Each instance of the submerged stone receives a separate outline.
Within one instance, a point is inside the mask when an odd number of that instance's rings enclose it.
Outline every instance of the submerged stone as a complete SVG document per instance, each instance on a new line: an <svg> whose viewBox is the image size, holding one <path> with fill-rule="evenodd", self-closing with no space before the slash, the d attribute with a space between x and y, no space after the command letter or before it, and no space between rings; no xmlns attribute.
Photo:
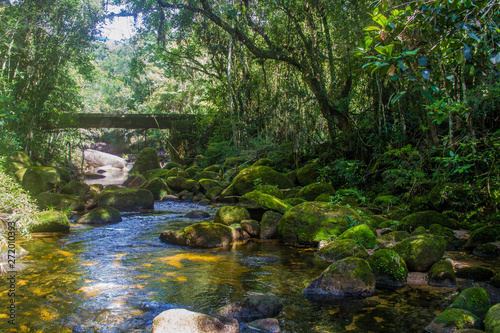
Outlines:
<svg viewBox="0 0 500 333"><path fill-rule="evenodd" d="M172 309L163 312L153 319L152 329L153 333L205 333L209 332L214 333L235 333L239 332L239 328L237 320L228 318L218 318L204 314L190 311L183 309Z"/></svg>
<svg viewBox="0 0 500 333"><path fill-rule="evenodd" d="M251 296L239 301L234 302L222 307L217 310L218 315L228 318L233 318L243 323L250 322L255 320L275 317L279 314L283 307L283 306L279 298L273 295L260 295L256 296Z"/></svg>

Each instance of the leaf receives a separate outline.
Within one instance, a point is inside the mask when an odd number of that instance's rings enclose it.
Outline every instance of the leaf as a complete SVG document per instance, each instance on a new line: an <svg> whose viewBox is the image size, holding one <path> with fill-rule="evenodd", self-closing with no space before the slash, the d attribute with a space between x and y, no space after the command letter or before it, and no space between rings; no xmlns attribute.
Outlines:
<svg viewBox="0 0 500 333"><path fill-rule="evenodd" d="M409 68L407 68L402 60L399 60L398 63L398 65L402 71L405 71Z"/></svg>
<svg viewBox="0 0 500 333"><path fill-rule="evenodd" d="M455 78L453 74L449 74L445 76L446 79L452 82L456 81L455 80Z"/></svg>
<svg viewBox="0 0 500 333"><path fill-rule="evenodd" d="M414 74L410 74L408 77L409 80L411 81L415 81L416 80L416 76Z"/></svg>
<svg viewBox="0 0 500 333"><path fill-rule="evenodd" d="M476 36L473 32L470 32L468 33L469 37L470 37L474 39L478 42L480 42L481 39Z"/></svg>
<svg viewBox="0 0 500 333"><path fill-rule="evenodd" d="M393 52L394 44L389 44L391 45L383 46L379 46L375 47L375 50L384 55L388 57L391 57Z"/></svg>
<svg viewBox="0 0 500 333"><path fill-rule="evenodd" d="M374 22L375 22L381 26L383 28L385 28L387 24L387 19L384 15L380 14L377 14L372 18Z"/></svg>
<svg viewBox="0 0 500 333"><path fill-rule="evenodd" d="M439 88L436 86L431 85L430 88L431 90L435 92L439 92Z"/></svg>
<svg viewBox="0 0 500 333"><path fill-rule="evenodd" d="M417 60L420 65L422 66L426 66L428 62L427 58L423 56L418 56Z"/></svg>
<svg viewBox="0 0 500 333"><path fill-rule="evenodd" d="M473 66L471 66L469 70L469 74L470 76L474 76L475 72L475 67Z"/></svg>
<svg viewBox="0 0 500 333"><path fill-rule="evenodd" d="M406 91L402 91L394 95L393 96L390 100L390 103L391 105L395 103L400 99L406 94Z"/></svg>
<svg viewBox="0 0 500 333"><path fill-rule="evenodd" d="M495 65L500 62L500 53L499 51L496 55L492 52L489 57L489 60Z"/></svg>
<svg viewBox="0 0 500 333"><path fill-rule="evenodd" d="M420 48L410 51L405 51L401 54L404 56L415 56L417 53L419 49Z"/></svg>
<svg viewBox="0 0 500 333"><path fill-rule="evenodd" d="M370 26L365 28L362 30L367 31L372 31L376 30L378 31L382 29L376 26Z"/></svg>
<svg viewBox="0 0 500 333"><path fill-rule="evenodd" d="M430 76L430 71L427 69L425 69L421 71L422 76L425 80L429 80Z"/></svg>
<svg viewBox="0 0 500 333"><path fill-rule="evenodd" d="M468 45L464 43L463 54L465 58L465 59L469 60L472 59L471 50L471 49Z"/></svg>

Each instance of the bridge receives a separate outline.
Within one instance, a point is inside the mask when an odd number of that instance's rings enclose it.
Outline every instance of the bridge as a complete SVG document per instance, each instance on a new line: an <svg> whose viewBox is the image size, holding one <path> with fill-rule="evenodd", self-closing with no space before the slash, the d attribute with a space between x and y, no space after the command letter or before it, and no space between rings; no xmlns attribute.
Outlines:
<svg viewBox="0 0 500 333"><path fill-rule="evenodd" d="M201 115L185 114L107 114L87 113L67 114L65 120L59 124L58 128L82 128L86 129L95 128L111 128L134 129L168 129L170 132L168 140L168 149L171 160L181 163L186 163L196 155L196 148L198 144L196 141L196 137L193 133L199 122L205 116Z"/></svg>

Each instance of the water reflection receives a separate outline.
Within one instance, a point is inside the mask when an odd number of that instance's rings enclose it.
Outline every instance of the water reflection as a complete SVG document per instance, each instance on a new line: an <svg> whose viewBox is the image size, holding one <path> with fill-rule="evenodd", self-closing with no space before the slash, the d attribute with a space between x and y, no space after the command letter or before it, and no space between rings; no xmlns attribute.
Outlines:
<svg viewBox="0 0 500 333"><path fill-rule="evenodd" d="M271 293L279 296L284 304L284 309L278 318L284 332L423 332L422 328L446 305L442 297L448 292L436 288L420 289L405 288L395 292L378 290L376 296L367 299L324 306L309 302L300 292L327 266L315 259L312 250L293 248L271 240L255 241L234 246L228 250L214 249L192 249L160 243L158 236L166 228L180 228L197 221L181 217L193 209L203 209L214 215L217 207L202 207L188 203L157 203L155 212L148 214L127 214L121 223L102 226L74 225L70 234L36 239L24 245L30 253L24 261L29 266L19 274L18 285L20 290L18 320L18 331L70 332L150 332L153 318L166 309L180 307L207 313L220 306L250 295ZM5 281L1 281L2 300L6 299Z"/></svg>

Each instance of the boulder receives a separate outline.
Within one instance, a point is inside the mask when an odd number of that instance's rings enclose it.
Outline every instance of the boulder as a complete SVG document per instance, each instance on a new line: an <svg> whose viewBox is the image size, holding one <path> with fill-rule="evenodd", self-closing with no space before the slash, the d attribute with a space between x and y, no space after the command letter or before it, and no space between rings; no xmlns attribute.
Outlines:
<svg viewBox="0 0 500 333"><path fill-rule="evenodd" d="M255 190L247 193L240 197L239 201L238 206L246 208L254 219L260 220L265 211L272 210L284 214L293 207L285 201L278 198L274 196Z"/></svg>
<svg viewBox="0 0 500 333"><path fill-rule="evenodd" d="M166 162L165 169L170 170L174 168L181 169L183 169L183 166L179 163L171 161L170 160L167 164Z"/></svg>
<svg viewBox="0 0 500 333"><path fill-rule="evenodd" d="M257 296L252 296L245 298L242 300L231 303L222 307L217 310L217 315L228 318L233 318L240 322L247 323L255 320L275 317L279 314L283 307L282 303L278 297L271 295L259 295Z"/></svg>
<svg viewBox="0 0 500 333"><path fill-rule="evenodd" d="M260 225L260 239L276 239L279 237L278 228L279 222L283 215L279 213L272 211L268 211L263 214Z"/></svg>
<svg viewBox="0 0 500 333"><path fill-rule="evenodd" d="M317 182L320 174L319 171L321 168L321 166L317 160L307 164L298 170L297 171L297 175L296 173L298 183L302 186L304 186Z"/></svg>
<svg viewBox="0 0 500 333"><path fill-rule="evenodd" d="M498 333L500 330L500 303L498 303L490 308L488 311L486 316L484 322L485 329L487 333Z"/></svg>
<svg viewBox="0 0 500 333"><path fill-rule="evenodd" d="M148 180L154 178L161 178L165 179L172 175L171 174L169 169L164 169L160 168L158 169L151 169L144 172L143 173L142 175Z"/></svg>
<svg viewBox="0 0 500 333"><path fill-rule="evenodd" d="M488 281L496 274L490 269L485 267L477 266L473 266L469 267L465 267L457 269L456 274L457 278L462 278L471 281Z"/></svg>
<svg viewBox="0 0 500 333"><path fill-rule="evenodd" d="M333 263L322 273L307 286L303 292L306 297L311 300L321 302L326 302L340 298L349 297L365 297L374 295L376 282L375 277L371 270L370 266L366 260L359 258L354 258L350 257Z"/></svg>
<svg viewBox="0 0 500 333"><path fill-rule="evenodd" d="M321 240L328 241L337 236L349 228L349 222L356 221L363 224L364 220L361 215L349 207L334 205L328 203L318 202L306 202L293 207L282 218L279 223L279 232L280 236L287 244L316 246Z"/></svg>
<svg viewBox="0 0 500 333"><path fill-rule="evenodd" d="M233 230L228 226L222 224L206 222L192 225L179 231L167 230L162 232L159 237L162 242L177 245L184 245L193 247L206 248L224 247L230 245L233 241Z"/></svg>
<svg viewBox="0 0 500 333"><path fill-rule="evenodd" d="M250 214L247 209L243 207L233 206L223 206L218 209L216 213L214 218L214 222L226 225L230 225L234 223L239 223L244 220L248 220L251 219Z"/></svg>
<svg viewBox="0 0 500 333"><path fill-rule="evenodd" d="M271 159L267 158L262 158L256 161L256 162L251 165L254 166L267 166L272 167L274 163L273 163Z"/></svg>
<svg viewBox="0 0 500 333"><path fill-rule="evenodd" d="M425 327L425 331L432 333L454 333L460 329L469 328L476 329L480 329L482 325L481 319L476 316L472 313L468 311L463 309L453 308L449 308L445 310L435 318L434 318L430 324Z"/></svg>
<svg viewBox="0 0 500 333"><path fill-rule="evenodd" d="M85 204L82 199L75 197L71 195L55 193L51 192L43 192L35 196L38 205L41 210L47 209L51 209L69 211L81 211L85 209Z"/></svg>
<svg viewBox="0 0 500 333"><path fill-rule="evenodd" d="M254 220L242 220L240 224L243 230L247 232L251 237L259 237L260 235L260 225L258 221Z"/></svg>
<svg viewBox="0 0 500 333"><path fill-rule="evenodd" d="M46 211L40 212L36 214L38 220L36 223L29 226L29 231L33 233L36 232L68 232L70 229L70 224L68 219L65 215L58 211L50 210L52 211Z"/></svg>
<svg viewBox="0 0 500 333"><path fill-rule="evenodd" d="M325 194L329 196L335 195L335 191L333 187L330 183L313 183L308 185L307 185L300 190L296 195L296 197L301 198L308 201L312 201L316 199L319 195Z"/></svg>
<svg viewBox="0 0 500 333"><path fill-rule="evenodd" d="M115 208L121 211L133 211L149 209L154 209L154 197L152 193L148 190L144 189L114 189L110 190L106 189L99 194L98 199L99 206L110 206Z"/></svg>
<svg viewBox="0 0 500 333"><path fill-rule="evenodd" d="M355 240L357 244L363 245L365 248L372 249L376 246L376 236L372 229L365 224L360 224L350 228L337 237L337 240L347 239L351 239Z"/></svg>
<svg viewBox="0 0 500 333"><path fill-rule="evenodd" d="M63 194L73 195L82 196L86 194L90 189L90 186L86 184L76 181L75 182L74 180L69 182L69 183L62 187L61 192Z"/></svg>
<svg viewBox="0 0 500 333"><path fill-rule="evenodd" d="M122 221L121 213L115 208L111 207L102 206L94 209L75 220L76 223L87 224L97 224L114 223Z"/></svg>
<svg viewBox="0 0 500 333"><path fill-rule="evenodd" d="M152 178L148 180L143 184L140 187L140 188L148 190L153 194L154 200L162 200L162 198L168 195L173 194L172 190L171 190L162 178L156 177L157 178Z"/></svg>
<svg viewBox="0 0 500 333"><path fill-rule="evenodd" d="M123 158L107 153L95 150L90 149L86 149L84 152L84 158L85 162L89 163L96 166L109 166L120 169L125 168L126 162Z"/></svg>
<svg viewBox="0 0 500 333"><path fill-rule="evenodd" d="M189 218L197 219L201 219L210 217L210 214L204 211L198 210L194 210L184 215L184 217Z"/></svg>
<svg viewBox="0 0 500 333"><path fill-rule="evenodd" d="M218 186L219 188L220 186L220 182L216 180L203 178L198 181L206 194L210 189Z"/></svg>
<svg viewBox="0 0 500 333"><path fill-rule="evenodd" d="M471 235L464 246L465 250L471 250L475 249L479 245L491 242L495 242L498 236L499 236L499 232L489 226L485 226L475 230Z"/></svg>
<svg viewBox="0 0 500 333"><path fill-rule="evenodd" d="M161 168L156 150L152 148L144 148L139 154L136 160L132 169L131 168L130 174L142 174L148 170L157 169Z"/></svg>
<svg viewBox="0 0 500 333"><path fill-rule="evenodd" d="M130 188L138 188L142 185L147 181L146 177L140 174L136 175L132 175L127 178L123 184L123 186Z"/></svg>
<svg viewBox="0 0 500 333"><path fill-rule="evenodd" d="M219 180L220 178L219 173L214 172L210 171L202 171L198 173L192 178L199 180L202 179L206 179Z"/></svg>
<svg viewBox="0 0 500 333"><path fill-rule="evenodd" d="M206 198L212 201L216 200L222 193L223 191L222 187L218 186L216 186L211 188L205 193Z"/></svg>
<svg viewBox="0 0 500 333"><path fill-rule="evenodd" d="M377 241L384 245L385 246L390 246L394 245L399 242L412 236L408 232L404 231L392 231L377 238Z"/></svg>
<svg viewBox="0 0 500 333"><path fill-rule="evenodd" d="M242 332L257 332L276 333L280 333L281 331L280 325L278 320L274 318L267 318L265 319L261 319L253 321L249 323L244 327Z"/></svg>
<svg viewBox="0 0 500 333"><path fill-rule="evenodd" d="M352 239L344 239L342 240L336 240L318 250L315 255L322 260L329 262L333 262L349 257L356 257L366 259L370 256L364 246L357 243Z"/></svg>
<svg viewBox="0 0 500 333"><path fill-rule="evenodd" d="M240 171L237 176L233 179L232 184L237 195L243 195L254 190L256 186L256 181L259 179L262 185L276 185L280 189L285 189L293 187L293 183L284 175L267 166L251 166L253 167L246 168Z"/></svg>
<svg viewBox="0 0 500 333"><path fill-rule="evenodd" d="M466 310L472 313L478 317L484 319L491 305L490 299L488 295L484 289L480 287L471 287L463 290L449 307L450 308L457 308Z"/></svg>
<svg viewBox="0 0 500 333"><path fill-rule="evenodd" d="M25 172L22 179L22 185L25 190L29 191L32 196L36 195L40 193L53 190L60 184L62 180L59 173L56 168L50 167L28 167Z"/></svg>
<svg viewBox="0 0 500 333"><path fill-rule="evenodd" d="M425 235L413 236L402 241L395 245L394 249L403 259L406 263L410 271L425 272L431 268L433 264L440 260L445 252L446 244L445 240L442 237L429 234L423 234Z"/></svg>
<svg viewBox="0 0 500 333"><path fill-rule="evenodd" d="M404 286L407 284L408 270L406 263L395 251L388 249L378 249L368 260L371 268L375 276L377 287L386 288L399 288Z"/></svg>
<svg viewBox="0 0 500 333"><path fill-rule="evenodd" d="M499 243L486 243L478 246L473 250L473 254L479 257L484 258L494 258L500 255L500 248L497 244Z"/></svg>
<svg viewBox="0 0 500 333"><path fill-rule="evenodd" d="M441 287L454 287L457 285L455 272L453 266L451 262L447 260L441 260L433 264L428 273L428 278L427 283L432 286Z"/></svg>
<svg viewBox="0 0 500 333"><path fill-rule="evenodd" d="M200 184L196 180L188 179L185 178L180 176L175 176L173 177L168 177L167 180L167 184L173 191L180 192L185 190L191 192L199 192L200 188Z"/></svg>
<svg viewBox="0 0 500 333"><path fill-rule="evenodd" d="M190 311L183 309L171 309L161 313L153 319L152 329L153 333L208 333L235 333L239 332L238 322L234 319L222 318L218 318L204 314Z"/></svg>
<svg viewBox="0 0 500 333"><path fill-rule="evenodd" d="M445 215L431 210L413 213L403 218L401 226L402 230L411 231L415 230L417 227L421 226L427 229L433 224L438 224L444 227L452 229L456 229L459 227L458 223L454 220Z"/></svg>

